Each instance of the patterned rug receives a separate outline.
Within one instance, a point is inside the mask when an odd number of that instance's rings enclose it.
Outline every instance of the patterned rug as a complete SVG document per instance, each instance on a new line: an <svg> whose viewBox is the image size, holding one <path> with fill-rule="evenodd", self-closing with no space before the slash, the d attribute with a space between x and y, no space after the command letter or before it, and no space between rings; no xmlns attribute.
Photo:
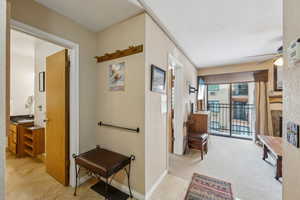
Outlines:
<svg viewBox="0 0 300 200"><path fill-rule="evenodd" d="M233 200L233 196L231 187L231 183L226 182L221 180L201 175L195 173L189 186L187 193L185 197L185 200Z"/></svg>

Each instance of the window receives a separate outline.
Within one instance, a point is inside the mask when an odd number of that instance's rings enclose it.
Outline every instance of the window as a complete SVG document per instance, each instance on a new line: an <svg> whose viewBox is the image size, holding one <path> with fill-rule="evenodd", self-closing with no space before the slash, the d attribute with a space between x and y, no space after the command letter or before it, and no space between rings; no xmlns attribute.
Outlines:
<svg viewBox="0 0 300 200"><path fill-rule="evenodd" d="M219 91L220 87L219 89L219 85L208 85L208 91L211 92Z"/></svg>
<svg viewBox="0 0 300 200"><path fill-rule="evenodd" d="M233 101L233 119L239 120L248 121L248 110L249 108L247 106L247 102L245 102Z"/></svg>
<svg viewBox="0 0 300 200"><path fill-rule="evenodd" d="M215 113L219 113L220 111L220 104L218 100L209 100L208 103L208 110Z"/></svg>
<svg viewBox="0 0 300 200"><path fill-rule="evenodd" d="M236 84L232 84L232 95L237 96L247 96L248 94L248 83L238 83Z"/></svg>

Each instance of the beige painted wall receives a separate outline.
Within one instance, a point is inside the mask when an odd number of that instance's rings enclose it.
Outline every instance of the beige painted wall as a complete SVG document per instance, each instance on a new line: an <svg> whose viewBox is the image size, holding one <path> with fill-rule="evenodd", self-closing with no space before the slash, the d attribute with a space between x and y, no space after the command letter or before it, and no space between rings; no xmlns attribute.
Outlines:
<svg viewBox="0 0 300 200"><path fill-rule="evenodd" d="M97 36L96 33L91 32L67 18L57 13L46 8L32 0L11 0L12 6L12 17L13 19L55 35L79 44L80 54L79 62L80 100L80 122L79 126L80 130L80 152L90 149L96 145L95 137L96 131L96 110L95 112L96 102L95 86L96 80L96 64L93 58L95 56Z"/></svg>
<svg viewBox="0 0 300 200"><path fill-rule="evenodd" d="M300 75L300 66L298 63L297 67L292 68L288 67L291 66L287 61L289 60L285 58L284 81L284 104L283 108L284 112L283 114L284 124L284 137L286 137L286 126L287 122L291 121L295 123L300 124L300 109L299 111L300 101L299 99L300 95L300 83L299 79ZM291 145L284 141L284 147L283 178L283 200L293 200L300 199L300 192L299 188L300 184L300 150ZM300 0L287 0L283 1L284 7L284 49L288 49L287 48L290 42L300 37L300 27L299 23L300 13L299 14Z"/></svg>
<svg viewBox="0 0 300 200"><path fill-rule="evenodd" d="M132 45L144 44L144 53L126 57L107 62L99 63L97 69L97 87L98 94L97 119L106 122L128 127L140 127L141 131L139 134L102 127L98 127L97 142L104 147L127 155L134 154L137 159L133 165L132 178L133 189L141 194L145 194L153 185L164 172L167 168L167 126L166 115L161 115L161 94L150 92L150 68L151 64L157 65L167 71L168 67L168 54L174 51L175 46L152 20L147 14L142 14L115 25L103 31L98 34L98 49L97 54L100 55L122 49ZM126 62L125 73L125 91L115 92L109 91L108 84L108 68L110 64L121 62ZM195 86L197 72L192 64L179 52L178 59L184 66L184 74L185 81L190 80ZM187 91L184 98L186 109L188 101L194 101L195 95L188 96ZM120 182L126 181L122 177L118 177ZM187 117L187 110L185 114Z"/></svg>
<svg viewBox="0 0 300 200"><path fill-rule="evenodd" d="M97 77L97 87L96 91L97 97L97 120L122 126L135 128L140 127L140 133L139 133L104 127L97 127L97 142L105 148L127 155L135 155L137 159L133 162L132 171L131 182L134 190L141 194L145 194L145 89L145 57L143 53L133 55L97 64L97 69L96 73ZM142 14L123 22L112 26L98 34L98 46L97 55L101 55L119 50L125 49L133 45L140 45L145 43L145 16ZM125 62L125 91L110 91L108 87L109 65L114 63ZM127 184L124 176L119 181Z"/></svg>
<svg viewBox="0 0 300 200"><path fill-rule="evenodd" d="M185 87L183 98L184 112L184 119L187 118L189 106L188 104L190 101L195 102L195 95L188 95L188 81L190 81L193 86L196 86L197 72L195 68L181 52L176 48L174 44L155 23L147 14L146 16L146 59L145 84L146 104L146 153L146 191L148 192L159 178L167 169L168 161L167 138L168 134L167 129L167 114L161 114L161 94L150 91L150 84L151 64L153 64L167 71L168 71L168 54L170 53L177 52L176 58L183 64L184 79ZM182 128L184 131L184 126L182 123Z"/></svg>

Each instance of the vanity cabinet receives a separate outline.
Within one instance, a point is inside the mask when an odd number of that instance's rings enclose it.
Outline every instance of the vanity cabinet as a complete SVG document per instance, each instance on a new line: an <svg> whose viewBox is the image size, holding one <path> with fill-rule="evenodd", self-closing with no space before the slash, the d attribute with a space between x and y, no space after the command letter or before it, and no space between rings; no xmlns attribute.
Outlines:
<svg viewBox="0 0 300 200"><path fill-rule="evenodd" d="M17 157L21 157L26 156L26 154L24 150L24 135L27 131L27 127L33 126L33 122L29 122L31 123L24 123L20 124L16 123L10 123L9 129L8 140L8 150L12 153L16 155Z"/></svg>
<svg viewBox="0 0 300 200"><path fill-rule="evenodd" d="M29 127L28 126L27 131L24 135L24 150L28 156L35 157L41 154L45 153L45 139L44 128L36 126L32 126L34 127Z"/></svg>

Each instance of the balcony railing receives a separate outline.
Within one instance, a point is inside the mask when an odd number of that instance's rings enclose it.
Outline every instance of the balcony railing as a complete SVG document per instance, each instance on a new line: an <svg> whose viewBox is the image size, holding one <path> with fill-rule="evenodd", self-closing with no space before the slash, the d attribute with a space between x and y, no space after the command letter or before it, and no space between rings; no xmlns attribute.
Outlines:
<svg viewBox="0 0 300 200"><path fill-rule="evenodd" d="M209 128L211 133L218 135L230 136L234 137L245 138L251 139L255 132L255 106L252 104L248 104L241 102L230 104L208 103L208 109L211 113L210 115Z"/></svg>

